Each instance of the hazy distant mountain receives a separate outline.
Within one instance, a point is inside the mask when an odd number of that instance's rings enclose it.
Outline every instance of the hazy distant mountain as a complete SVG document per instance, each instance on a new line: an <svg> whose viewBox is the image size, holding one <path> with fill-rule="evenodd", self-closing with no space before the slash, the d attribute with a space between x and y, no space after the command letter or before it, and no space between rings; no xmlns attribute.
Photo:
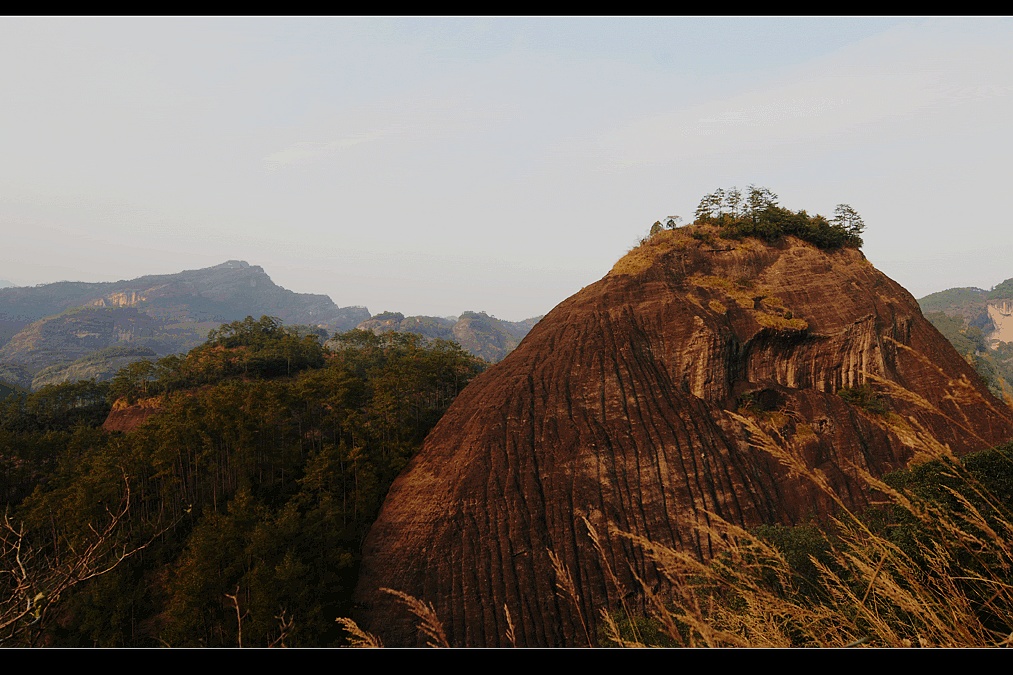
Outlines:
<svg viewBox="0 0 1013 675"><path fill-rule="evenodd" d="M920 307L927 318L975 368L995 394L1002 396L1004 389L1013 385L1013 279L1009 279L988 290L972 287L953 288L928 295L918 300Z"/></svg>
<svg viewBox="0 0 1013 675"><path fill-rule="evenodd" d="M165 275L152 275L124 281L98 283L60 282L32 287L19 287L0 290L0 319L28 323L75 307L139 307L146 313L159 319L222 323L255 315L268 314L280 318L287 324L298 323L316 325L335 330L348 330L370 315L364 307L339 307L326 295L296 293L276 285L260 266L252 266L243 261L229 261L213 267Z"/></svg>
<svg viewBox="0 0 1013 675"><path fill-rule="evenodd" d="M448 317L416 316L406 317L398 312L382 312L359 324L358 328L380 334L391 331L414 333L428 337L455 341L472 354L492 363L498 362L515 348L541 317L534 317L518 322L500 320L485 313L466 311L457 318Z"/></svg>
<svg viewBox="0 0 1013 675"><path fill-rule="evenodd" d="M987 312L986 308L989 291L974 287L963 287L959 288L952 288L929 295L917 300L923 313L941 312L952 317L959 317L970 323L977 323L979 328L984 326L987 322Z"/></svg>
<svg viewBox="0 0 1013 675"><path fill-rule="evenodd" d="M13 283L6 280L0 279L0 288L14 287Z"/></svg>
<svg viewBox="0 0 1013 675"><path fill-rule="evenodd" d="M213 267L165 275L152 275L130 280L103 283L61 282L31 287L0 288L0 379L24 387L87 377L106 378L130 361L188 351L205 340L208 331L226 322L267 315L278 317L287 325L304 324L334 332L349 330L371 315L365 307L339 307L326 295L296 293L276 285L261 267L241 261L230 261Z"/></svg>

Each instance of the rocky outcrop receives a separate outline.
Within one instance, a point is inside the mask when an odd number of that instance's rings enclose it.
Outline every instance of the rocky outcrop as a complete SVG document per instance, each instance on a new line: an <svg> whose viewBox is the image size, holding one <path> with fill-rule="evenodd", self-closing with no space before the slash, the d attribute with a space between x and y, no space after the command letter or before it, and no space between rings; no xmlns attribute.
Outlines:
<svg viewBox="0 0 1013 675"><path fill-rule="evenodd" d="M160 397L153 397L129 403L124 399L117 400L113 405L102 427L106 432L130 432L135 430L143 424L146 420L160 412L164 409L164 400Z"/></svg>
<svg viewBox="0 0 1013 675"><path fill-rule="evenodd" d="M923 317L914 298L851 248L827 252L789 237L780 245L716 239L714 230L684 228L660 233L619 261L606 277L561 303L534 327L516 350L465 388L394 485L366 541L356 599L360 624L392 645L421 644L414 619L384 587L407 593L433 605L453 645L506 646L509 617L518 644L530 646L584 645L597 634L598 609L618 603L615 587L606 582L605 560L631 590L640 587L631 572L656 589L667 583L641 551L619 532L637 535L708 559L719 547L707 525L715 517L741 525L801 522L833 512L832 500L784 465L788 458L820 471L847 504L860 508L870 498L859 471L877 475L901 467L936 442L959 454L988 447L1013 437L1013 417L987 390L970 367ZM579 596L579 606L560 598L555 558L571 574ZM588 524L601 536L602 553L592 543Z"/></svg>
<svg viewBox="0 0 1013 675"><path fill-rule="evenodd" d="M1013 342L1013 299L1002 299L988 302L987 307L987 312L994 328L986 337L994 347L1000 342Z"/></svg>

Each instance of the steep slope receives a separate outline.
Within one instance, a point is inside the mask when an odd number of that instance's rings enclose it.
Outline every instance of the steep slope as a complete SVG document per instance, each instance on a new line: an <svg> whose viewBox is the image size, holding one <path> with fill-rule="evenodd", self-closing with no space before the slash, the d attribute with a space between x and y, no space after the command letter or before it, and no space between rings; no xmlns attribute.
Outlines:
<svg viewBox="0 0 1013 675"><path fill-rule="evenodd" d="M699 226L660 233L619 261L606 277L561 303L534 327L518 348L461 393L393 487L366 541L357 597L360 624L392 645L420 644L414 619L385 588L403 591L433 605L453 645L506 645L509 623L520 646L586 645L597 633L598 609L618 603L584 519L599 533L605 557L629 589L640 588L630 571L657 589L666 582L622 531L707 558L717 550L706 529L713 515L737 524L796 523L833 512L830 500L786 468L778 453L819 469L847 503L860 507L870 498L858 476L859 469L877 475L904 465L933 437L958 454L990 446L1013 437L1013 417L987 390L970 367L923 317L914 298L852 248L827 252L789 237L779 245L718 239L714 229ZM582 611L559 596L553 556L571 573Z"/></svg>

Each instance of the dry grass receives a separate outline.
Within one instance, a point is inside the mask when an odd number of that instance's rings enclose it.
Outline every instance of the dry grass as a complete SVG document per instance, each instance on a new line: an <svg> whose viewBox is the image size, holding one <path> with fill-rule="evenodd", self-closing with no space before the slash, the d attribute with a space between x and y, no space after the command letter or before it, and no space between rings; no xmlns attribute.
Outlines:
<svg viewBox="0 0 1013 675"><path fill-rule="evenodd" d="M889 537L889 530L873 528L845 506L823 475L785 451L750 418L739 417L756 447L772 454L794 474L809 479L838 504L839 516L825 525L826 558L809 557L816 574L816 592L804 592L798 571L780 550L756 534L722 521L712 514L707 530L713 539L725 543L722 553L706 565L691 555L627 534L667 577L672 587L661 596L644 587L653 619L670 640L688 646L730 647L851 646L909 647L913 646L960 647L1010 646L1013 638L1013 522L1008 506L1000 503L938 442L925 447L925 454L945 463L947 476L960 484L961 490L946 487L959 508L946 509L911 492L894 488L865 472L862 476L871 488L884 495L911 530L922 534L904 547ZM620 646L630 641L614 621L604 621L607 639Z"/></svg>
<svg viewBox="0 0 1013 675"><path fill-rule="evenodd" d="M755 289L746 288L730 279L716 275L707 275L695 274L687 280L696 287L720 291L730 298L740 307L746 309L753 309L755 303L754 299L763 293Z"/></svg>
<svg viewBox="0 0 1013 675"><path fill-rule="evenodd" d="M357 625L355 621L349 618L338 617L336 620L349 635L348 641L350 647L363 648L379 648L383 647L382 641L378 637L363 630Z"/></svg>
<svg viewBox="0 0 1013 675"><path fill-rule="evenodd" d="M427 647L450 647L445 631L432 605L401 591L385 588L379 589L398 598L419 621L418 628L427 639Z"/></svg>
<svg viewBox="0 0 1013 675"><path fill-rule="evenodd" d="M551 563L556 575L557 596L570 601L574 608L582 627L588 646L594 646L594 641L591 637L582 610L581 599L569 570L553 550L549 549L548 553Z"/></svg>
<svg viewBox="0 0 1013 675"><path fill-rule="evenodd" d="M781 299L771 294L771 290L764 286L760 286L741 280L736 281L722 276L695 274L688 279L689 283L699 288L720 292L741 309L747 310L761 326L781 331L802 331L808 329L808 324L804 319L795 317ZM727 312L727 305L717 300L709 300L708 307L714 312L720 314Z"/></svg>
<svg viewBox="0 0 1013 675"><path fill-rule="evenodd" d="M804 319L798 318L789 318L776 314L772 314L764 312L756 312L755 319L761 326L781 331L802 331L808 329L808 324Z"/></svg>
<svg viewBox="0 0 1013 675"><path fill-rule="evenodd" d="M691 240L680 228L679 230L665 230L652 236L648 236L641 240L640 244L631 249L628 253L615 263L609 274L614 275L637 275L651 267L660 256L671 251L684 249Z"/></svg>
<svg viewBox="0 0 1013 675"><path fill-rule="evenodd" d="M705 529L713 540L723 542L723 551L710 563L636 535L622 534L654 562L671 585L663 592L656 592L636 576L650 620L662 640L642 635L626 600L630 595L612 568L598 533L585 518L584 524L619 600L620 606L599 609L603 634L594 639L581 613L581 597L565 564L549 550L559 596L573 605L590 647L599 642L620 647L675 645L690 647L980 647L1013 645L1013 522L1005 505L997 503L954 463L949 466L979 498L974 503L961 492L952 491L961 509L952 513L866 474L865 479L914 521L927 536L907 551L845 508L819 472L810 470L793 458L779 456L792 472L800 473L828 492L841 508L839 516L826 524L829 559L809 558L817 575L817 591L806 593L798 572L783 552L758 534L726 522L711 513ZM432 606L404 593L383 589L399 598L417 618L430 646L450 646ZM338 619L352 636L352 646L382 646L379 639L359 629L350 619ZM775 445L749 418L744 418L760 447ZM510 610L505 606L508 644L517 646Z"/></svg>

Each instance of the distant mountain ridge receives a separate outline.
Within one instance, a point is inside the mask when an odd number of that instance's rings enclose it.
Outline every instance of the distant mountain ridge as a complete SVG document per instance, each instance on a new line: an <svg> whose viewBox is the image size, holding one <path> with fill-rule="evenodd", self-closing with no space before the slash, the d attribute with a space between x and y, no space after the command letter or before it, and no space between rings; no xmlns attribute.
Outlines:
<svg viewBox="0 0 1013 675"><path fill-rule="evenodd" d="M368 309L360 306L339 308L327 295L298 293L277 286L261 267L236 259L212 267L163 275L149 275L130 280L91 283L66 281L31 287L16 287L0 290L0 320L29 322L77 307L143 307L145 312L159 319L181 319L188 316L195 321L225 322L240 319L258 311L278 317L286 323L305 323L336 330L349 329L369 315Z"/></svg>
<svg viewBox="0 0 1013 675"><path fill-rule="evenodd" d="M349 330L370 316L368 309L360 306L338 307L327 295L297 293L276 285L261 267L235 259L212 267L111 282L60 282L32 287L0 288L0 379L26 388L83 377L105 378L133 360L186 352L204 341L209 330L228 322L265 315L278 317L287 325L301 324L323 329L330 333Z"/></svg>
<svg viewBox="0 0 1013 675"><path fill-rule="evenodd" d="M484 312L465 311L456 320L446 317L422 316L406 317L398 312L382 312L359 324L357 328L379 334L392 331L418 334L431 339L444 339L456 342L473 355L492 363L497 363L513 350L542 317L534 317L517 322L503 321Z"/></svg>
<svg viewBox="0 0 1013 675"><path fill-rule="evenodd" d="M405 316L398 312L384 312L372 317L364 306L338 307L327 295L292 292L275 284L262 267L237 259L211 267L113 282L82 282L64 281L30 287L0 288L0 382L26 389L81 379L109 380L121 368L135 361L184 353L204 342L209 331L225 323L266 315L277 317L286 325L305 325L334 334L358 328L378 334L390 331L416 333L431 339L453 340L473 355L495 364L513 350L541 317L516 322L504 321L483 312L466 311L458 317Z"/></svg>

